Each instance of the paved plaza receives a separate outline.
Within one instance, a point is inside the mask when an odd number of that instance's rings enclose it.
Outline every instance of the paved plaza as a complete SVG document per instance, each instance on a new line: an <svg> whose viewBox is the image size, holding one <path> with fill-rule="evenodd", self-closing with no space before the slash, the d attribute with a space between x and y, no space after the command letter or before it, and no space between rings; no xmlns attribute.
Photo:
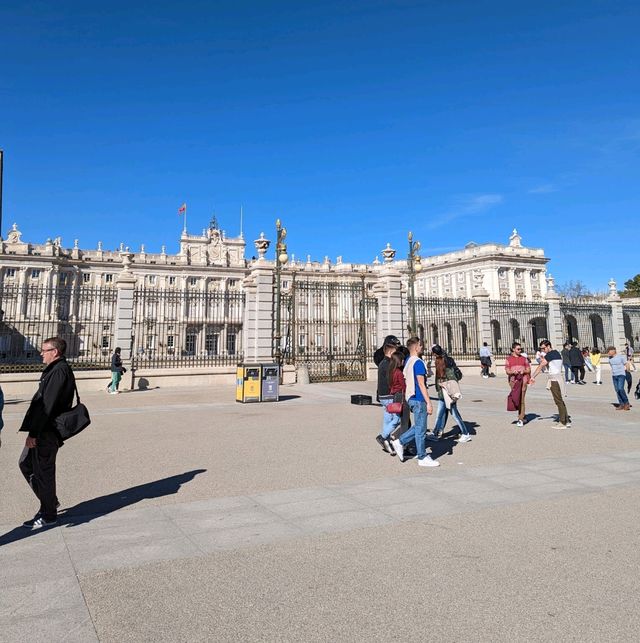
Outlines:
<svg viewBox="0 0 640 643"><path fill-rule="evenodd" d="M15 433L27 405L26 400L8 399L0 458L0 641L425 641L636 641L640 636L638 597L640 593L640 403L630 412L615 412L613 390L607 372L603 386L570 387L567 403L574 427L561 431L551 428L555 408L542 376L526 396L530 422L523 430L515 427L516 414L506 412L507 381L465 375L461 411L474 434L472 443L458 445L449 437L433 447L441 467L428 470L384 454L374 440L381 423L381 407L350 405L352 393L374 393L374 382L284 386L278 404L238 405L233 388L162 388L110 396L98 392L82 396L92 413L93 426L63 447L58 456L58 492L62 505L60 527L34 533L19 527L38 507L16 466L25 435Z"/></svg>

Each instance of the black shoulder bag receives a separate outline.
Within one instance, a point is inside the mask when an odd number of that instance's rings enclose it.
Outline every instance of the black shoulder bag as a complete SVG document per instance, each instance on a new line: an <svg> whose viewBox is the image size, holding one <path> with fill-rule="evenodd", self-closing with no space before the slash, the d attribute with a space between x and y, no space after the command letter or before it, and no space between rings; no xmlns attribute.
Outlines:
<svg viewBox="0 0 640 643"><path fill-rule="evenodd" d="M56 417L54 421L56 429L61 439L64 441L76 435L89 426L91 422L89 413L87 407L81 403L76 384L74 384L76 399L76 405L69 410Z"/></svg>

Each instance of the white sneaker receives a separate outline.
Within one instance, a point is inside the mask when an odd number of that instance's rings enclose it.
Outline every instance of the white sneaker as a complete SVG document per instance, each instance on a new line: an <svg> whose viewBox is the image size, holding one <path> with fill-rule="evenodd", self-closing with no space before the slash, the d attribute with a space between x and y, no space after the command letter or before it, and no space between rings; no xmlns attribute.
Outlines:
<svg viewBox="0 0 640 643"><path fill-rule="evenodd" d="M418 464L419 466L428 467L436 467L441 466L439 462L432 459L431 456L427 455L422 459L418 459Z"/></svg>
<svg viewBox="0 0 640 643"><path fill-rule="evenodd" d="M397 456L401 462L404 462L404 451L403 446L400 441L399 439L396 439L391 441L391 445L395 451L395 452Z"/></svg>
<svg viewBox="0 0 640 643"><path fill-rule="evenodd" d="M524 426L524 422L522 420L518 420L516 424L517 427L522 427Z"/></svg>
<svg viewBox="0 0 640 643"><path fill-rule="evenodd" d="M461 434L457 440L458 444L472 441L472 439L470 435L466 434Z"/></svg>

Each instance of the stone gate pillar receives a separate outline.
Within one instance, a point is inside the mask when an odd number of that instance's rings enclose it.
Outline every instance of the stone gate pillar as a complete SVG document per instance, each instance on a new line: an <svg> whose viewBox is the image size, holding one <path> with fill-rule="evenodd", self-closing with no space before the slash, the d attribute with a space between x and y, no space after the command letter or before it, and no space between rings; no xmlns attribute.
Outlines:
<svg viewBox="0 0 640 643"><path fill-rule="evenodd" d="M403 323L403 306L401 273L392 265L393 257L386 253L385 258L385 263L373 288L373 292L378 302L377 323L377 345L369 352L373 353L375 349L381 346L384 339L387 335L395 335L404 343L407 339Z"/></svg>
<svg viewBox="0 0 640 643"><path fill-rule="evenodd" d="M492 346L491 317L489 303L489 292L483 289L474 293L472 296L476 303L477 309L476 313L477 317L477 345L478 351L485 341L492 350L498 349Z"/></svg>
<svg viewBox="0 0 640 643"><path fill-rule="evenodd" d="M249 274L243 281L243 286L246 296L243 325L244 362L272 362L274 288L273 287L273 270L271 264L262 257L254 263Z"/></svg>
<svg viewBox="0 0 640 643"><path fill-rule="evenodd" d="M547 324L548 338L554 348L559 349L562 347L564 331L563 326L563 316L560 307L560 296L554 291L554 279L550 274L547 280L547 292L545 297L548 304Z"/></svg>
<svg viewBox="0 0 640 643"><path fill-rule="evenodd" d="M125 252L121 254L123 262L123 269L119 274L116 280L116 287L117 291L114 348L118 346L121 348L121 357L123 361L130 361L132 357L131 352L132 346L134 302L134 290L136 281L136 277L130 270L131 259L134 253Z"/></svg>
<svg viewBox="0 0 640 643"><path fill-rule="evenodd" d="M616 282L612 279L608 282L609 290L609 294L607 301L611 308L611 319L614 345L619 353L624 354L624 346L627 341L624 330L624 322L622 301L617 292Z"/></svg>

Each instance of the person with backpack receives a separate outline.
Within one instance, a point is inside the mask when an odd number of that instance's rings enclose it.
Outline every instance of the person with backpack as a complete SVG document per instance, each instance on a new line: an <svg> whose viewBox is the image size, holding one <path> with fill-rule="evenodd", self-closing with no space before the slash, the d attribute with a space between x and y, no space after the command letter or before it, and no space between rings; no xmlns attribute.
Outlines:
<svg viewBox="0 0 640 643"><path fill-rule="evenodd" d="M462 378L462 373L453 358L447 354L441 346L437 344L432 347L432 353L435 359L435 384L439 399L434 431L434 437L440 437L444 430L450 411L460 430L457 443L465 443L472 440L466 425L461 416L458 405L461 394L459 383Z"/></svg>
<svg viewBox="0 0 640 643"><path fill-rule="evenodd" d="M120 393L119 386L122 376L126 372L126 368L123 366L121 358L121 347L116 347L112 356L111 363L111 367L112 379L111 383L108 387L108 392L112 394L116 394Z"/></svg>
<svg viewBox="0 0 640 643"><path fill-rule="evenodd" d="M65 357L66 341L58 336L44 340L40 351L45 366L40 379L38 388L27 410L19 431L28 432L24 448L18 466L40 503L40 508L33 519L24 522L23 526L33 530L50 527L57 525L57 508L59 504L56 495L56 460L58 449L63 444L54 422L58 416L71 409L76 388L74 374Z"/></svg>

